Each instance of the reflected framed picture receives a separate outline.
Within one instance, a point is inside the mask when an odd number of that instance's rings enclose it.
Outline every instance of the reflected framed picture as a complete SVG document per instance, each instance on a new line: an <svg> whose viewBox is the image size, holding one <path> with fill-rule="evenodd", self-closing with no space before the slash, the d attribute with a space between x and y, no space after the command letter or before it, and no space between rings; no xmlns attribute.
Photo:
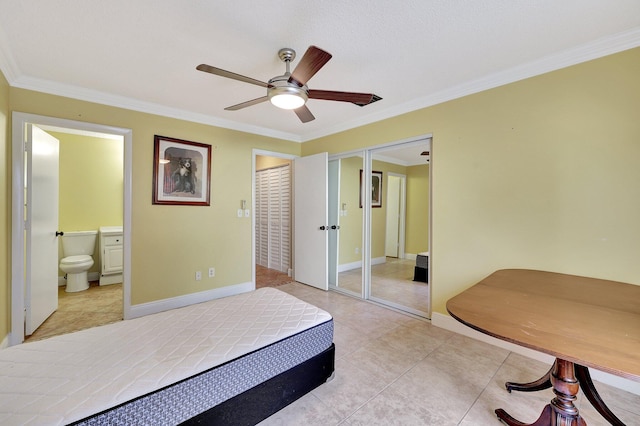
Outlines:
<svg viewBox="0 0 640 426"><path fill-rule="evenodd" d="M210 206L211 151L210 145L173 138L155 135L154 142L153 189L152 204L172 205Z"/></svg>
<svg viewBox="0 0 640 426"><path fill-rule="evenodd" d="M379 171L371 171L371 208L382 208L383 172ZM363 206L362 181L363 170L361 168L360 173L360 209Z"/></svg>

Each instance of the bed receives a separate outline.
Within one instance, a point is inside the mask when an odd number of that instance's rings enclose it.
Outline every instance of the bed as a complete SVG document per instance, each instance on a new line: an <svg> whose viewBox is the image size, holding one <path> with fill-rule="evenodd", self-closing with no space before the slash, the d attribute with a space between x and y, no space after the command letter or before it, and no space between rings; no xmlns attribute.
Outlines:
<svg viewBox="0 0 640 426"><path fill-rule="evenodd" d="M333 319L327 312L274 288L264 288L255 291L117 323L11 347L0 351L0 425L52 424L109 425L151 424L156 425L203 424L252 425L271 415L329 379L334 371Z"/></svg>

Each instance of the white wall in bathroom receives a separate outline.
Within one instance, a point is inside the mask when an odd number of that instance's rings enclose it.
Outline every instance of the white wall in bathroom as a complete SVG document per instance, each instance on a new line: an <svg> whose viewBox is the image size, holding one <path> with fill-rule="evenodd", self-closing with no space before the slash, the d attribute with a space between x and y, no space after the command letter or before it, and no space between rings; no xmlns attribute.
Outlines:
<svg viewBox="0 0 640 426"><path fill-rule="evenodd" d="M123 226L123 154L124 144L122 140L57 132L49 132L60 140L60 172L59 229L63 231L86 230L97 230L101 226ZM94 265L89 272L99 273L100 263L99 248L97 243L94 255ZM58 256L62 256L61 248Z"/></svg>

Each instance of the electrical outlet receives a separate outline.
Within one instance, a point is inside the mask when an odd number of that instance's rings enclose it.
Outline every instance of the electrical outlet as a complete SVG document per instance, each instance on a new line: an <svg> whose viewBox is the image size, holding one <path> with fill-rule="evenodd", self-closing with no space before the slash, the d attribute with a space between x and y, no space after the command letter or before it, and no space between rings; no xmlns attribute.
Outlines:
<svg viewBox="0 0 640 426"><path fill-rule="evenodd" d="M237 212L237 216L238 218L242 218L243 216L243 211L242 209L238 209Z"/></svg>
<svg viewBox="0 0 640 426"><path fill-rule="evenodd" d="M246 217L250 217L250 211L249 209L245 209L244 212L244 216Z"/></svg>
<svg viewBox="0 0 640 426"><path fill-rule="evenodd" d="M202 275L201 271L196 271L195 274L195 280L199 281L200 280L202 279Z"/></svg>
<svg viewBox="0 0 640 426"><path fill-rule="evenodd" d="M355 249L355 254L359 254L359 249L357 246Z"/></svg>
<svg viewBox="0 0 640 426"><path fill-rule="evenodd" d="M215 269L214 267L210 267L208 271L208 274L209 278L215 277Z"/></svg>

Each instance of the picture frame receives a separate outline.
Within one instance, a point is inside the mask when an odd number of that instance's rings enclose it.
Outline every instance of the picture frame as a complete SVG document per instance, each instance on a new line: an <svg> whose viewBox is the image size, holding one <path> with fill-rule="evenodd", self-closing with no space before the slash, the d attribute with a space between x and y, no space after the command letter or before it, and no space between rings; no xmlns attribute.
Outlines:
<svg viewBox="0 0 640 426"><path fill-rule="evenodd" d="M162 136L154 135L153 194L152 203L160 205L177 205L210 206L211 149L211 145Z"/></svg>
<svg viewBox="0 0 640 426"><path fill-rule="evenodd" d="M382 208L383 177L383 172L379 171L371 171L371 192L372 190L371 199L371 208ZM362 191L363 187L362 182L363 171L364 170L360 169L360 209L363 205L363 196Z"/></svg>

